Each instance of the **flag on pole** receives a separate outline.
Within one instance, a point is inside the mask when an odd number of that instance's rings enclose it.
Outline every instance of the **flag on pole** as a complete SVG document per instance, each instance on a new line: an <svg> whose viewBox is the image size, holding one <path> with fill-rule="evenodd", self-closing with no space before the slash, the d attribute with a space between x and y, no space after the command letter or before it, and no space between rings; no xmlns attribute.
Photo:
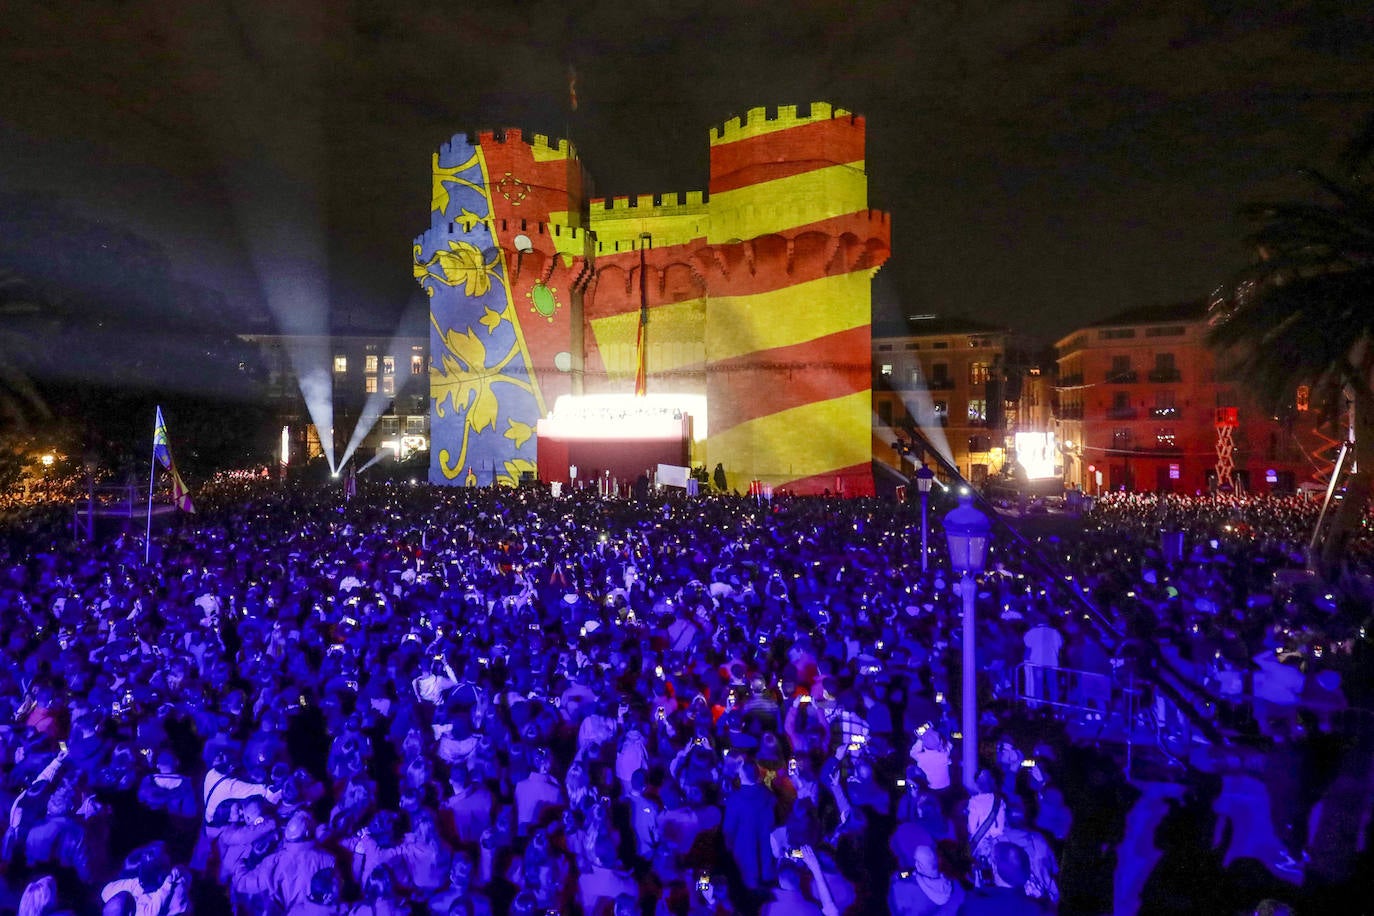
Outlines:
<svg viewBox="0 0 1374 916"><path fill-rule="evenodd" d="M188 488L180 476L172 458L167 430L160 406L156 410L155 428L153 442L153 452L155 460L171 473L172 481L172 498L174 503L180 510L190 513L195 512Z"/></svg>
<svg viewBox="0 0 1374 916"><path fill-rule="evenodd" d="M640 287L640 310L635 353L636 363L634 393L638 398L647 395L647 331L648 317L646 249L651 243L649 234L643 234L639 245L640 259L639 284Z"/></svg>
<svg viewBox="0 0 1374 916"><path fill-rule="evenodd" d="M636 396L645 396L647 392L647 342L646 338L647 330L647 308L642 308L639 321L636 346L636 367L634 392Z"/></svg>
<svg viewBox="0 0 1374 916"><path fill-rule="evenodd" d="M568 71L568 82L569 104L570 111L578 111L578 101L576 88L577 80L577 74L575 68L570 65Z"/></svg>
<svg viewBox="0 0 1374 916"><path fill-rule="evenodd" d="M173 466L168 435L160 405L156 409L155 428L153 442L153 451L155 459L166 469L171 469Z"/></svg>

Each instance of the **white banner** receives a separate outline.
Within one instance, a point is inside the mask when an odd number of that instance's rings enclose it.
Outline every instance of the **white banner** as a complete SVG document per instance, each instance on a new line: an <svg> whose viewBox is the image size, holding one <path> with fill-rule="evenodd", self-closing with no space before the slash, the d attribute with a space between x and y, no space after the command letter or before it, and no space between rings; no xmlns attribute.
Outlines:
<svg viewBox="0 0 1374 916"><path fill-rule="evenodd" d="M686 488L690 473L690 468L659 463L657 469L657 482L659 486L669 486Z"/></svg>

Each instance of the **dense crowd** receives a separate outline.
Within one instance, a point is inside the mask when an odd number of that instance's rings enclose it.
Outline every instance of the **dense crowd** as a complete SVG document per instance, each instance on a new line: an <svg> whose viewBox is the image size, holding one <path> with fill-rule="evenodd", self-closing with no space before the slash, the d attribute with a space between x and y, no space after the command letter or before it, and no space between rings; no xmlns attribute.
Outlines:
<svg viewBox="0 0 1374 916"><path fill-rule="evenodd" d="M1000 539L978 588L983 770L969 787L958 776L959 599L936 551L922 574L918 514L899 504L855 500L605 499L587 493L376 486L345 502L340 490L289 492L265 484L227 483L200 498L200 514L159 535L151 565L137 532L79 544L55 526L10 533L0 589L0 772L8 810L0 907L31 916L53 913L418 914L1014 913L1111 910L1110 826L1129 789L1101 752L1071 746L1052 718L1015 704L1018 665L1111 672L1123 665L1176 664L1220 701L1265 700L1255 730L1291 698L1225 681L1225 666L1256 655L1297 677L1292 704L1322 688L1334 703L1341 671L1358 653L1333 649L1360 626L1357 611L1272 591L1272 568L1291 562L1295 527L1276 503L1103 500L1080 529L1034 538L1070 582L1047 581L1018 546ZM1301 854L1307 802L1287 813L1271 850L1237 809L1226 862ZM1155 548L1166 515L1198 552L1172 565ZM1320 636L1304 644L1279 619L1320 623ZM1081 587L1102 614L1099 620L1064 594Z"/></svg>

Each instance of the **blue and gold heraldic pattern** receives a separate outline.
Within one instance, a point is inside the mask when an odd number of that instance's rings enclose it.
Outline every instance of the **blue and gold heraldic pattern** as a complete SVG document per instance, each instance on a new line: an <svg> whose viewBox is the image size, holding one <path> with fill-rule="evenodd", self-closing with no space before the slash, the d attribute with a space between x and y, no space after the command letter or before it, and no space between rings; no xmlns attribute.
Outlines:
<svg viewBox="0 0 1374 916"><path fill-rule="evenodd" d="M492 212L487 169L480 149L460 135L434 155L431 227L414 245L414 276L430 298L431 350L431 483L451 485L518 484L522 474L536 469L534 428L544 406L530 369L529 358L510 292L506 264L489 218Z"/></svg>

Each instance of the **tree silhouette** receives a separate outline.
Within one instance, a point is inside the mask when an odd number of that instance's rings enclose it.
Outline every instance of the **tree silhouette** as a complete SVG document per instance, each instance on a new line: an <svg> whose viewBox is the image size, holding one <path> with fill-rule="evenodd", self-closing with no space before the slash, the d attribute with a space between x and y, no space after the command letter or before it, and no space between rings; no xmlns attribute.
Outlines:
<svg viewBox="0 0 1374 916"><path fill-rule="evenodd" d="M1311 385L1314 403L1328 406L1327 420L1339 423L1340 407L1348 397L1354 410L1354 450L1357 466L1322 552L1322 565L1329 573L1337 567L1345 536L1361 520L1374 478L1374 175L1374 116L1341 156L1341 170L1335 177L1310 168L1301 172L1313 187L1314 200L1250 203L1242 213L1261 225L1247 240L1257 257L1213 303L1208 339L1235 378L1245 383L1263 406L1278 413L1292 405L1298 385Z"/></svg>

